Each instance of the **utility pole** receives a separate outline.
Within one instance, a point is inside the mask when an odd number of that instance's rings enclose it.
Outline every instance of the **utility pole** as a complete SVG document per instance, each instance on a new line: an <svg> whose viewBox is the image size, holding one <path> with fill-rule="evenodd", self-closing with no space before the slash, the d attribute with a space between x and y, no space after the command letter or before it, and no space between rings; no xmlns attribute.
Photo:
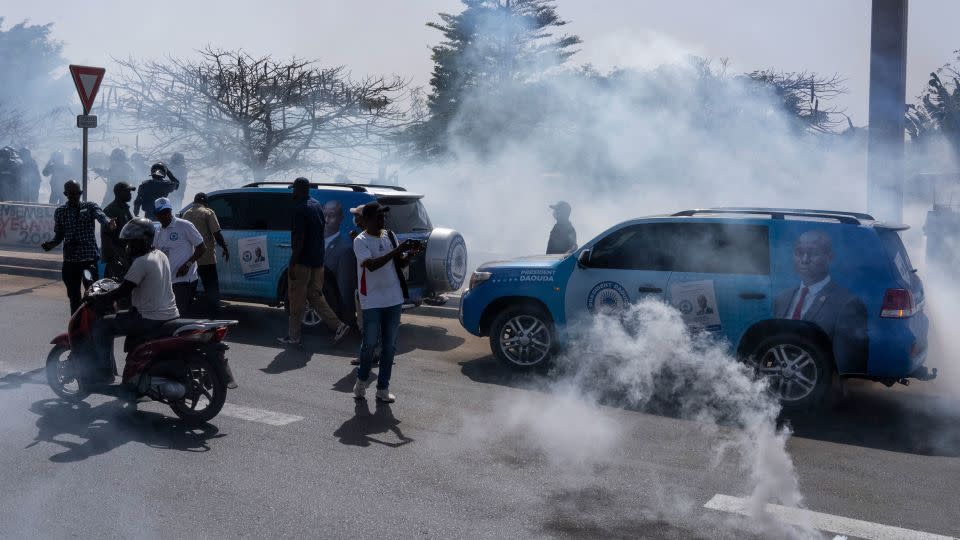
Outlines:
<svg viewBox="0 0 960 540"><path fill-rule="evenodd" d="M868 156L867 173L868 177L867 204L869 211L879 219L895 222L902 221L904 171L907 30L908 0L872 0L869 105Z"/></svg>

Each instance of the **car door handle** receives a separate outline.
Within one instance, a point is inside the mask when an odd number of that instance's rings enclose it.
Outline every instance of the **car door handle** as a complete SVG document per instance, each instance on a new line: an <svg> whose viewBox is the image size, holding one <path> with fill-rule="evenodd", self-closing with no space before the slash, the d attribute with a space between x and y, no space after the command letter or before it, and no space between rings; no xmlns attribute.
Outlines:
<svg viewBox="0 0 960 540"><path fill-rule="evenodd" d="M663 289L658 287L648 286L643 286L639 287L639 292L642 293L662 293Z"/></svg>
<svg viewBox="0 0 960 540"><path fill-rule="evenodd" d="M282 248L291 248L292 246L291 244L287 243L280 243L282 244L277 244L277 247Z"/></svg>
<svg viewBox="0 0 960 540"><path fill-rule="evenodd" d="M738 295L743 299L752 300L761 300L766 298L766 294L761 292L742 292Z"/></svg>

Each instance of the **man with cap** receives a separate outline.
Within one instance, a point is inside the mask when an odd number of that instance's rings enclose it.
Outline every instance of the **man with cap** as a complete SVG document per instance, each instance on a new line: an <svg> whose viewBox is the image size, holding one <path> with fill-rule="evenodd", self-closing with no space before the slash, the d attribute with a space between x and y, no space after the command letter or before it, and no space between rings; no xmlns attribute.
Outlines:
<svg viewBox="0 0 960 540"><path fill-rule="evenodd" d="M151 166L149 179L141 183L134 204L133 214L137 216L142 208L146 218L156 222L155 207L155 201L160 198L165 198L179 187L179 180L172 174L164 163L158 162Z"/></svg>
<svg viewBox="0 0 960 540"><path fill-rule="evenodd" d="M195 195L194 204L183 215L183 219L191 222L201 234L204 242L205 250L202 256L198 261L198 274L202 283L208 306L208 318L213 319L219 317L220 291L216 262L216 244L220 245L222 258L225 262L229 261L230 255L215 212L208 205L207 195L201 192Z"/></svg>
<svg viewBox="0 0 960 540"><path fill-rule="evenodd" d="M203 237L191 222L174 216L172 205L168 198L158 198L155 203L155 214L161 226L155 237L154 246L167 256L171 269L174 273L172 286L176 301L177 308L181 316L185 316L194 297L198 281L197 262L205 252Z"/></svg>
<svg viewBox="0 0 960 540"><path fill-rule="evenodd" d="M355 398L363 400L367 387L373 382L372 369L375 349L379 341L381 350L376 397L378 402L393 403L396 398L389 390L393 362L403 303L406 295L405 284L401 268L409 263L410 257L422 249L421 244L411 239L400 243L393 232L384 230L385 214L390 209L375 202L365 204L360 214L365 228L354 240L354 250L358 263L359 298L362 310L362 338L359 363L354 391Z"/></svg>
<svg viewBox="0 0 960 540"><path fill-rule="evenodd" d="M117 224L116 229L112 230L101 228L101 242L103 259L105 264L105 277L118 278L124 273L126 265L126 254L119 237L120 232L125 224L133 218L129 204L132 199L132 192L136 189L126 182L120 181L113 186L114 200L102 210L108 217L115 220Z"/></svg>
<svg viewBox="0 0 960 540"><path fill-rule="evenodd" d="M300 176L292 184L294 202L291 235L292 251L287 270L288 283L287 298L289 309L288 335L277 340L284 345L299 346L301 342L301 328L307 301L334 334L333 343L338 343L349 332L350 326L340 320L322 295L324 280L324 260L325 252L324 237L325 221L321 204L310 197L310 181Z"/></svg>
<svg viewBox="0 0 960 540"><path fill-rule="evenodd" d="M566 201L560 201L551 207L556 223L551 231L546 252L548 254L563 254L573 252L577 247L576 232L570 221L571 207Z"/></svg>
<svg viewBox="0 0 960 540"><path fill-rule="evenodd" d="M80 184L74 180L68 180L64 185L63 192L67 202L54 211L54 238L40 245L45 251L49 251L62 242L64 246L63 254L62 279L66 287L72 315L80 306L82 298L81 287L84 270L90 270L96 280L98 273L97 262L99 258L99 252L94 235L95 227L94 221L98 221L102 227L116 228L116 222L109 219L96 203L81 200L82 190Z"/></svg>

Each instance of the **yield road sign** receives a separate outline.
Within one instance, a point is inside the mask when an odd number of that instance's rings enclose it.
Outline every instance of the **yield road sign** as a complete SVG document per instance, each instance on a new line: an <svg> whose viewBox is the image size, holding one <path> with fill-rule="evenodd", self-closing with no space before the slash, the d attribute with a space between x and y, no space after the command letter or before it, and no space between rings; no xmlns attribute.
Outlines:
<svg viewBox="0 0 960 540"><path fill-rule="evenodd" d="M105 68L74 65L70 65L69 69L83 106L85 115L89 114L103 77L105 73Z"/></svg>

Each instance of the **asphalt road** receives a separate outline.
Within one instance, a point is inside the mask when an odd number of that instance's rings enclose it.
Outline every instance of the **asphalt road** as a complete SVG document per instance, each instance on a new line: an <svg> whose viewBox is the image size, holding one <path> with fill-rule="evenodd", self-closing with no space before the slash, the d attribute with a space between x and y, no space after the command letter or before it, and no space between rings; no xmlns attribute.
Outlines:
<svg viewBox="0 0 960 540"><path fill-rule="evenodd" d="M355 336L333 349L322 332L308 338L304 352L282 351L273 340L284 333L284 316L276 309L236 304L223 314L242 323L228 336L230 360L241 387L229 393L226 412L203 429L187 430L165 408L149 403L132 416L108 398L95 396L79 407L58 401L39 373L51 338L65 326L66 307L60 283L0 274L0 538L422 537L463 538L573 537L578 538L732 538L777 536L779 529L728 512L703 508L715 495L746 496L751 480L732 455L718 452L741 434L733 429L621 408L585 409L539 387L543 377L516 377L501 370L490 356L486 340L469 336L458 325L455 308L423 308L405 313L392 389L399 399L392 407L353 401L350 361L359 342ZM939 535L960 536L960 400L931 384L892 389L872 384L855 384L838 408L818 416L790 420L795 433L787 443L807 509L822 514Z"/></svg>

